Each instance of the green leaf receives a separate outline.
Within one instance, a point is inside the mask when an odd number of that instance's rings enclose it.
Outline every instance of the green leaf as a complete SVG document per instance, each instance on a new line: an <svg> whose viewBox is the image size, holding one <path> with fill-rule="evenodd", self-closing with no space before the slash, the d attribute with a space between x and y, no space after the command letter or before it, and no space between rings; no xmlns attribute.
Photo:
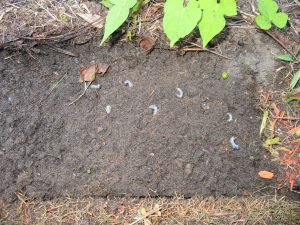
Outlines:
<svg viewBox="0 0 300 225"><path fill-rule="evenodd" d="M274 24L276 26L281 29L285 27L287 23L288 19L288 15L286 13L282 13L283 12L279 13L276 13L274 16L273 14L272 21Z"/></svg>
<svg viewBox="0 0 300 225"><path fill-rule="evenodd" d="M297 84L300 79L300 68L294 75L292 80L290 84L290 89L294 89L294 88Z"/></svg>
<svg viewBox="0 0 300 225"><path fill-rule="evenodd" d="M257 24L260 28L264 30L268 30L272 27L271 23L268 18L267 18L264 16L260 15L256 17L255 20Z"/></svg>
<svg viewBox="0 0 300 225"><path fill-rule="evenodd" d="M222 10L224 14L224 15L229 16L233 16L237 15L237 8L236 1L234 0L224 0L220 1L220 7Z"/></svg>
<svg viewBox="0 0 300 225"><path fill-rule="evenodd" d="M269 113L269 110L267 109L265 109L263 115L262 121L260 129L260 135L261 135L266 126Z"/></svg>
<svg viewBox="0 0 300 225"><path fill-rule="evenodd" d="M133 14L139 11L143 5L143 0L137 0L137 2L133 7L131 10L131 14Z"/></svg>
<svg viewBox="0 0 300 225"><path fill-rule="evenodd" d="M279 8L276 2L273 1L275 0L259 0L258 3L258 9L260 13L261 14L265 16L269 19L271 19L272 15L273 14L277 12Z"/></svg>
<svg viewBox="0 0 300 225"><path fill-rule="evenodd" d="M283 28L285 27L288 20L288 15L285 13L281 13L283 12L277 13L277 12L279 8L277 4L274 0L259 0L258 4L258 8L260 13L260 15L255 18L257 24L261 29L265 30L269 30L271 27L271 22L276 26L279 28Z"/></svg>
<svg viewBox="0 0 300 225"><path fill-rule="evenodd" d="M264 146L265 147L267 147L271 145L280 144L280 140L279 137L275 137L277 138L268 139L265 141Z"/></svg>
<svg viewBox="0 0 300 225"><path fill-rule="evenodd" d="M164 9L163 27L166 34L170 41L170 46L173 47L176 42L181 38L186 36L193 31L193 30L197 25L200 20L202 15L202 11L197 0L190 0L184 8L184 0L167 0L165 4Z"/></svg>
<svg viewBox="0 0 300 225"><path fill-rule="evenodd" d="M217 0L199 0L201 9L203 10L203 13L202 18L198 26L200 31L200 34L202 38L203 47L206 47L210 40L211 40L225 28L226 22L224 16L232 16L237 14L237 8L235 0L220 0L220 3L217 2Z"/></svg>
<svg viewBox="0 0 300 225"><path fill-rule="evenodd" d="M276 55L276 58L287 62L292 62L293 60L293 56L292 56L289 54L279 54L281 55Z"/></svg>
<svg viewBox="0 0 300 225"><path fill-rule="evenodd" d="M102 5L109 9L113 6L113 5L110 0L102 0L101 3Z"/></svg>
<svg viewBox="0 0 300 225"><path fill-rule="evenodd" d="M100 44L101 45L106 41L111 34L115 31L125 22L129 15L130 10L137 2L137 0L110 0L111 3L114 4L110 9L108 13L106 18L105 29L104 35Z"/></svg>

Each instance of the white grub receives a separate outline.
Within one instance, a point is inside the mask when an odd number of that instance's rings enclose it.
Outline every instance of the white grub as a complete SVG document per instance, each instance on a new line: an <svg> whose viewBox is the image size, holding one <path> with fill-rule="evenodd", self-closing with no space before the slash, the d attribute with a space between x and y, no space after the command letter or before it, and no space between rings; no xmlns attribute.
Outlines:
<svg viewBox="0 0 300 225"><path fill-rule="evenodd" d="M176 95L178 98L182 98L183 96L183 92L181 88L177 88L177 92Z"/></svg>
<svg viewBox="0 0 300 225"><path fill-rule="evenodd" d="M111 106L109 105L107 105L105 109L107 114L110 114L111 112Z"/></svg>
<svg viewBox="0 0 300 225"><path fill-rule="evenodd" d="M233 119L233 117L231 113L227 113L226 116L227 114L227 122L231 122Z"/></svg>
<svg viewBox="0 0 300 225"><path fill-rule="evenodd" d="M235 137L231 137L229 143L230 141L230 144L233 150L238 150L239 149L239 145L235 143L236 138Z"/></svg>
<svg viewBox="0 0 300 225"><path fill-rule="evenodd" d="M102 87L101 86L100 84L94 85L96 84L94 84L90 85L91 90L92 89L96 89L98 90Z"/></svg>
<svg viewBox="0 0 300 225"><path fill-rule="evenodd" d="M133 83L129 80L126 80L123 82L125 86L132 87L133 87Z"/></svg>
<svg viewBox="0 0 300 225"><path fill-rule="evenodd" d="M158 111L158 107L156 105L152 105L148 107L151 109L152 109L153 115L156 115Z"/></svg>

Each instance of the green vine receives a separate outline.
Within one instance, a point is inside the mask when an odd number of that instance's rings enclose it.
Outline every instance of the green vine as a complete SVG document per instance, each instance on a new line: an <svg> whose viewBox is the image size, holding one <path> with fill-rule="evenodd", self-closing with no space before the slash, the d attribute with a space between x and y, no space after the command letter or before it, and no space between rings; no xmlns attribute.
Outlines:
<svg viewBox="0 0 300 225"><path fill-rule="evenodd" d="M201 36L203 48L205 48L209 42L223 30L226 25L226 21L225 16L228 17L237 15L237 5L235 0L166 0L164 7L163 29L170 42L170 46L172 47L181 39L193 32L195 28L198 28ZM149 2L149 0L104 0L100 2L109 9L106 19L104 35L100 44L102 45L110 36L114 32L121 27L121 26L128 18L131 15L138 12L141 7ZM258 26L262 29L267 30L271 28L273 24L279 28L284 28L288 20L287 14L278 11L279 8L277 4L274 0L258 0L258 9L260 14L255 19Z"/></svg>

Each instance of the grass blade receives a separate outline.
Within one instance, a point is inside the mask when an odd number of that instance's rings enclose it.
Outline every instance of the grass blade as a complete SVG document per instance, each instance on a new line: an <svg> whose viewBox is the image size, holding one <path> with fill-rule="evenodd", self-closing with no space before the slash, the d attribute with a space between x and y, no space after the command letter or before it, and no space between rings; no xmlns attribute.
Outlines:
<svg viewBox="0 0 300 225"><path fill-rule="evenodd" d="M269 115L269 110L267 109L265 109L263 115L262 121L260 129L260 137L262 133L266 126L268 117Z"/></svg>

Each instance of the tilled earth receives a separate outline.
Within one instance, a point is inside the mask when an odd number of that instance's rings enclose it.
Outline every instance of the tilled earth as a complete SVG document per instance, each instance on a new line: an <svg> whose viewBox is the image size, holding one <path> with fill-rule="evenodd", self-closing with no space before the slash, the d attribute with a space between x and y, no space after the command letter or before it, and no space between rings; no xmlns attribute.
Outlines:
<svg viewBox="0 0 300 225"><path fill-rule="evenodd" d="M0 196L13 201L15 191L21 191L32 197L45 198L64 196L145 196L149 194L153 196L171 196L177 193L188 197L196 194L207 195L241 195L245 191L251 192L270 183L257 177L258 171L263 169L276 171L276 166L265 159L266 151L262 148L258 133L262 114L257 108L259 90L265 86L272 84L276 68L276 63L271 54L279 51L278 47L266 36L255 31L234 30L219 44L224 54L232 59L226 59L208 52L188 53L183 56L171 51L156 49L149 55L145 55L141 49L129 43L103 47L98 47L99 41L79 46L62 46L80 56L75 58L41 47L43 53L34 59L27 54L11 57L9 52L4 51L0 52L0 114ZM86 66L93 61L110 64L110 69L104 77L98 77L94 83L102 85L100 90L88 89L86 95L72 105L68 105L83 92L83 84L79 82L79 72L80 64ZM229 140L235 136L239 149L233 150ZM158 111L155 116L149 108L150 105L157 105ZM227 80L221 80L221 72L228 72L229 76ZM183 98L176 97L177 88L182 88ZM124 80L131 80L133 87L123 85ZM227 113L231 113L234 119L228 123ZM107 114L105 107L111 105L111 112ZM63 75L64 79L57 83Z"/></svg>

